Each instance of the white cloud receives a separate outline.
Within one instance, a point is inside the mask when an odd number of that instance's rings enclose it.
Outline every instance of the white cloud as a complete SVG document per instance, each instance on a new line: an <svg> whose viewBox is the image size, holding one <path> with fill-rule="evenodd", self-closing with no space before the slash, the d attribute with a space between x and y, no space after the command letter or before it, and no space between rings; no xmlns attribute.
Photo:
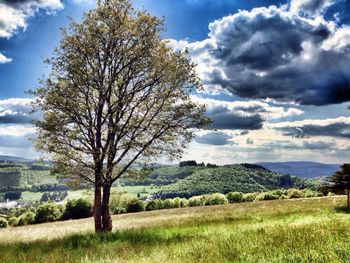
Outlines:
<svg viewBox="0 0 350 263"><path fill-rule="evenodd" d="M5 38L9 38L15 34L19 29L26 29L27 25L27 19L35 15L39 10L43 10L50 14L54 13L55 11L63 8L63 3L59 0L28 0L18 1L0 0L0 37Z"/></svg>
<svg viewBox="0 0 350 263"><path fill-rule="evenodd" d="M8 58L4 55L0 53L0 64L3 64L11 62L13 60L10 58Z"/></svg>

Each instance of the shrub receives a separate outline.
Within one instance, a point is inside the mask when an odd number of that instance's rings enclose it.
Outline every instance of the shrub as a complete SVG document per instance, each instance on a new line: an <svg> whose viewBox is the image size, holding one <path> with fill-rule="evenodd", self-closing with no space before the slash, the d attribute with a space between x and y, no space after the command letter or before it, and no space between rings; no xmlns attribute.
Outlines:
<svg viewBox="0 0 350 263"><path fill-rule="evenodd" d="M58 220L62 215L62 213L58 205L57 207L54 203L49 202L43 204L38 207L35 217L35 222L37 223L52 222Z"/></svg>
<svg viewBox="0 0 350 263"><path fill-rule="evenodd" d="M4 195L4 200L8 200L6 199L13 200L17 200L21 198L21 195L22 193L18 191L9 191L11 192L6 192Z"/></svg>
<svg viewBox="0 0 350 263"><path fill-rule="evenodd" d="M8 221L4 218L0 217L0 228L6 228L8 225Z"/></svg>
<svg viewBox="0 0 350 263"><path fill-rule="evenodd" d="M126 213L127 211L127 207L128 201L129 203L131 199L128 195L121 193L113 193L111 197L110 204L110 212L113 214L117 214Z"/></svg>
<svg viewBox="0 0 350 263"><path fill-rule="evenodd" d="M336 195L332 192L328 192L327 196L334 196Z"/></svg>
<svg viewBox="0 0 350 263"><path fill-rule="evenodd" d="M187 207L189 204L188 200L184 198L175 197L177 198L173 199L173 207L176 208Z"/></svg>
<svg viewBox="0 0 350 263"><path fill-rule="evenodd" d="M276 195L271 192L264 192L262 193L261 193L257 196L255 200L257 201L270 200L274 200L279 199L279 196Z"/></svg>
<svg viewBox="0 0 350 263"><path fill-rule="evenodd" d="M13 227L18 226L19 220L19 218L15 217L10 217L8 221L8 224Z"/></svg>
<svg viewBox="0 0 350 263"><path fill-rule="evenodd" d="M205 195L204 197L205 201L205 205L217 205L224 204L228 203L227 197L223 194L219 193L215 193L210 195Z"/></svg>
<svg viewBox="0 0 350 263"><path fill-rule="evenodd" d="M160 199L155 199L153 200L152 200L146 203L146 209L147 211L163 209L164 207L163 201Z"/></svg>
<svg viewBox="0 0 350 263"><path fill-rule="evenodd" d="M204 204L204 200L202 196L194 196L190 198L189 197L188 202L189 206L192 207L199 206L203 206Z"/></svg>
<svg viewBox="0 0 350 263"><path fill-rule="evenodd" d="M136 198L134 198L130 200L129 201L126 205L126 212L130 213L135 212L140 212L145 210L145 207L144 202Z"/></svg>
<svg viewBox="0 0 350 263"><path fill-rule="evenodd" d="M228 200L229 203L237 203L242 202L243 197L243 193L239 192L231 192L226 195L226 196Z"/></svg>
<svg viewBox="0 0 350 263"><path fill-rule="evenodd" d="M18 218L18 221L16 225L20 226L24 225L28 225L34 223L35 219L35 214L32 212L27 212L23 214Z"/></svg>
<svg viewBox="0 0 350 263"><path fill-rule="evenodd" d="M248 194L244 194L242 200L242 202L253 202L259 194L260 193L246 193Z"/></svg>
<svg viewBox="0 0 350 263"><path fill-rule="evenodd" d="M167 209L174 208L174 201L171 199L167 199L163 201L164 208Z"/></svg>
<svg viewBox="0 0 350 263"><path fill-rule="evenodd" d="M289 198L302 198L303 196L303 192L300 190L292 188L293 189L288 189L288 194Z"/></svg>
<svg viewBox="0 0 350 263"><path fill-rule="evenodd" d="M70 200L69 199L67 203L66 204L65 211L63 217L66 219L77 219L90 217L92 214L92 205L90 201L86 199L82 198L78 198L80 199Z"/></svg>

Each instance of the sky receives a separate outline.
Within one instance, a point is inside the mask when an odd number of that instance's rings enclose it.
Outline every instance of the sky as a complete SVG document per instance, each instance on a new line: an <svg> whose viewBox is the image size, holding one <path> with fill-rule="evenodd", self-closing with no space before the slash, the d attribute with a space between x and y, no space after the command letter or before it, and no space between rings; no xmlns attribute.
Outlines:
<svg viewBox="0 0 350 263"><path fill-rule="evenodd" d="M350 161L350 0L286 0L280 1L250 0L132 0L136 8L144 8L153 15L165 19L166 31L162 36L175 51L188 48L190 57L197 65L197 70L205 89L192 96L193 100L208 107L206 114L214 120L207 130L196 131L196 136L183 158L219 164L268 161L316 161L328 163L342 163ZM61 37L60 28L68 26L70 17L79 22L84 12L97 6L95 0L0 0L0 155L9 155L27 158L36 158L42 155L33 149L32 140L35 136L35 130L30 121L40 118L40 113L32 113L29 104L32 98L25 91L38 87L38 81L50 72L43 62L59 43Z"/></svg>

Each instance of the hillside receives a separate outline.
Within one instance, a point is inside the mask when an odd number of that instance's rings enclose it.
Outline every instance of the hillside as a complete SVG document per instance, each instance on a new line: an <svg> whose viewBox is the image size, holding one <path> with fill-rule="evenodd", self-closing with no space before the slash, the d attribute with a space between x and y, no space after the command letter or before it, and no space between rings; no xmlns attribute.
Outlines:
<svg viewBox="0 0 350 263"><path fill-rule="evenodd" d="M327 164L315 162L262 162L257 164L260 165L267 169L280 174L288 174L305 178L313 178L323 176L329 176L339 169L340 165L338 164Z"/></svg>
<svg viewBox="0 0 350 263"><path fill-rule="evenodd" d="M225 205L163 210L113 216L115 231L109 234L93 235L93 218L26 226L6 229L0 229L0 262L22 263L31 262L84 262L88 263L97 262L111 263L116 262L186 262L332 262L349 262L350 254L348 238L350 234L350 215L340 212L336 209L346 201L344 197L326 197L301 200L292 199L288 200L267 201Z"/></svg>
<svg viewBox="0 0 350 263"><path fill-rule="evenodd" d="M231 165L214 168L205 168L196 170L190 175L172 184L165 186L157 194L162 198L172 198L178 196L187 198L192 196L218 192L223 193L227 193L233 191L247 192L266 191L281 188L292 188L290 187L303 188L307 187L311 188L315 188L317 183L313 181L291 176L278 174L265 169L254 166L251 168L246 164L241 165Z"/></svg>

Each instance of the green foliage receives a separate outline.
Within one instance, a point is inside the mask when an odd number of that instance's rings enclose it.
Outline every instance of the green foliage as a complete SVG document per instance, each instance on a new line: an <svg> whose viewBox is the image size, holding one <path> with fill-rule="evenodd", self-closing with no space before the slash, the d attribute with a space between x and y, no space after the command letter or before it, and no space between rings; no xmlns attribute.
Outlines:
<svg viewBox="0 0 350 263"><path fill-rule="evenodd" d="M187 199L183 198L182 198L177 197L173 199L173 204L174 208L180 208L189 206L189 203Z"/></svg>
<svg viewBox="0 0 350 263"><path fill-rule="evenodd" d="M145 210L145 206L144 202L136 198L133 198L129 200L126 205L126 211L127 213L140 212Z"/></svg>
<svg viewBox="0 0 350 263"><path fill-rule="evenodd" d="M243 197L243 193L239 192L231 192L226 195L226 196L230 204L231 203L238 203L242 202Z"/></svg>
<svg viewBox="0 0 350 263"><path fill-rule="evenodd" d="M271 192L265 192L260 194L256 197L255 201L256 200L257 201L270 200L274 200L279 199L279 196L274 194Z"/></svg>
<svg viewBox="0 0 350 263"><path fill-rule="evenodd" d="M110 212L113 214L117 214L126 213L126 211L127 203L131 200L130 196L127 195L122 193L113 193L111 194L110 203Z"/></svg>
<svg viewBox="0 0 350 263"><path fill-rule="evenodd" d="M35 218L35 222L37 223L52 222L57 220L62 216L62 212L59 206L58 206L51 202L47 202L39 206L36 212Z"/></svg>
<svg viewBox="0 0 350 263"><path fill-rule="evenodd" d="M165 209L175 208L174 207L174 200L172 199L166 199L163 201L163 205Z"/></svg>
<svg viewBox="0 0 350 263"><path fill-rule="evenodd" d="M6 228L8 225L8 221L4 218L0 217L0 228Z"/></svg>
<svg viewBox="0 0 350 263"><path fill-rule="evenodd" d="M68 200L66 204L65 209L63 216L64 219L75 219L86 218L92 216L92 205L91 201L83 198L79 198L79 199L72 200Z"/></svg>
<svg viewBox="0 0 350 263"><path fill-rule="evenodd" d="M291 188L293 189L288 189L288 194L289 198L293 199L294 198L300 198L304 197L304 195L302 191L297 189L295 189Z"/></svg>
<svg viewBox="0 0 350 263"><path fill-rule="evenodd" d="M9 225L13 227L17 226L19 222L19 218L18 218L14 216L12 217L10 217L8 221Z"/></svg>
<svg viewBox="0 0 350 263"><path fill-rule="evenodd" d="M32 212L27 212L23 214L18 218L18 220L16 224L17 226L28 225L34 223L35 219L35 214Z"/></svg>
<svg viewBox="0 0 350 263"><path fill-rule="evenodd" d="M150 211L155 210L163 209L164 207L163 201L160 199L156 199L152 200L146 203L146 207L145 205L146 211Z"/></svg>
<svg viewBox="0 0 350 263"><path fill-rule="evenodd" d="M250 202L255 201L256 197L260 194L257 192L253 193L251 193L243 194L242 202Z"/></svg>
<svg viewBox="0 0 350 263"><path fill-rule="evenodd" d="M8 200L6 199L13 200L17 200L21 198L21 192L15 191L9 191L11 192L6 192L4 195L4 200Z"/></svg>

